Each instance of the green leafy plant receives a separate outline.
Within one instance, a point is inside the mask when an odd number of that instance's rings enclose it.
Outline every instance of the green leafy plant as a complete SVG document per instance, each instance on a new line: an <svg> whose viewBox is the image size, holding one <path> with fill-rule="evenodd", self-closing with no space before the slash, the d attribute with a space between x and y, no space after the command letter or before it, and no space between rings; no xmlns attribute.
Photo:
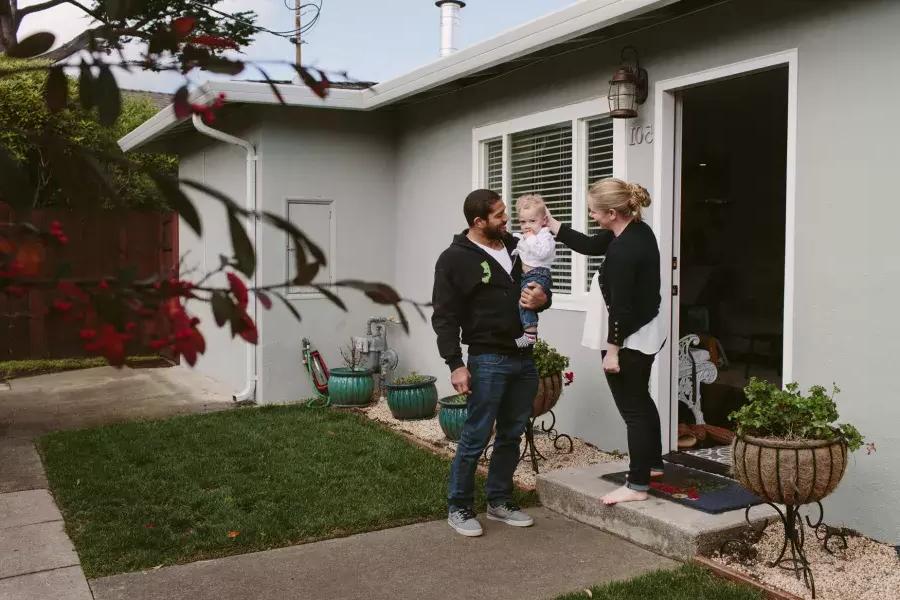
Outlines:
<svg viewBox="0 0 900 600"><path fill-rule="evenodd" d="M398 378L393 381L393 385L410 385L430 383L433 378L429 376L421 375L415 372L413 372L405 376Z"/></svg>
<svg viewBox="0 0 900 600"><path fill-rule="evenodd" d="M754 377L744 389L748 403L730 415L728 419L735 423L738 435L744 435L791 440L824 440L844 442L852 452L863 446L863 437L853 425L835 423L839 417L834 397L841 390L835 385L830 396L824 386L812 386L805 396L797 383L789 383L784 390L769 382Z"/></svg>
<svg viewBox="0 0 900 600"><path fill-rule="evenodd" d="M553 347L543 340L538 340L534 346L533 357L540 377L545 377L561 373L565 369L569 366L569 357L562 355Z"/></svg>
<svg viewBox="0 0 900 600"><path fill-rule="evenodd" d="M468 400L468 396L464 394L456 394L458 395L449 396L441 399L441 403L445 405L458 406L463 406L467 405Z"/></svg>

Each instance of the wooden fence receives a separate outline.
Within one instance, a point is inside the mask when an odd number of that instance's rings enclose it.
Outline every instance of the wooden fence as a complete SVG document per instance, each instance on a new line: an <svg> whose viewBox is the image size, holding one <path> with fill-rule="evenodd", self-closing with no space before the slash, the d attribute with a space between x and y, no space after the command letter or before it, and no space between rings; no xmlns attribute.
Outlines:
<svg viewBox="0 0 900 600"><path fill-rule="evenodd" d="M43 269L44 276L52 276L62 262L71 265L70 277L97 278L112 275L125 268L134 268L138 277L177 274L178 260L178 218L175 214L138 211L112 211L80 212L49 209L17 214L0 202L0 227L15 222L29 222L45 231L54 220L59 221L70 241L63 249L48 249ZM35 358L56 358L86 356L78 335L80 324L66 321L51 309L54 299L58 297L53 291L31 291L20 299L0 293L0 360Z"/></svg>

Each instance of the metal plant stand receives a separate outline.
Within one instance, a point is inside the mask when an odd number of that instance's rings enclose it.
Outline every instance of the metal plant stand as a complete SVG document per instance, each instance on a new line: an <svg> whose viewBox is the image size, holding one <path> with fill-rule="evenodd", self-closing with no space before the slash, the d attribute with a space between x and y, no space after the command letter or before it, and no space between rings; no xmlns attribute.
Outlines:
<svg viewBox="0 0 900 600"><path fill-rule="evenodd" d="M555 429L556 419L555 415L552 410L542 415L530 418L526 426L525 435L525 445L520 455L519 462L528 456L534 473L539 473L538 460L548 459L537 448L535 442L535 422L538 418L542 420L539 426L540 432L546 434L556 451L562 451L566 443L568 443L567 453L572 453L574 449L574 444L572 439L569 435L559 432ZM493 442L485 448L483 456L488 459L493 447ZM543 420L549 414L551 420L548 426Z"/></svg>
<svg viewBox="0 0 900 600"><path fill-rule="evenodd" d="M817 501L818 518L814 524L808 516L801 516L800 510L806 505L783 505L784 510L774 503L764 503L776 511L784 528L784 540L778 557L774 560L766 563L769 568L780 568L793 571L798 580L802 578L805 585L811 592L812 598L816 597L814 577L804 550L806 534L804 523L814 530L816 538L820 541L827 552L834 554L828 544L833 538L839 540L843 549L847 549L847 529L830 527L823 522L824 512L821 502ZM766 520L761 528L755 530L749 517L752 506L748 506L745 511L745 519L753 535L725 541L719 550L723 554L735 553L749 555L752 544L759 540L765 530L773 521ZM790 556L786 555L790 548Z"/></svg>

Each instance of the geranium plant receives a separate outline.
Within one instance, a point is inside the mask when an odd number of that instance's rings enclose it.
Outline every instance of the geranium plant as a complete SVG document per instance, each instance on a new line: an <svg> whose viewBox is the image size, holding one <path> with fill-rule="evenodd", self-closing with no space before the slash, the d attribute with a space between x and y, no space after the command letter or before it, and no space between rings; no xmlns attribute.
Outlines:
<svg viewBox="0 0 900 600"><path fill-rule="evenodd" d="M549 377L563 372L569 365L569 357L563 355L555 348L542 340L538 340L534 347L533 356L539 377ZM564 385L569 386L574 380L574 374L571 370L563 373L564 381Z"/></svg>
<svg viewBox="0 0 900 600"><path fill-rule="evenodd" d="M852 452L863 446L864 438L852 424L837 423L839 416L833 397L841 391L834 385L830 396L823 386L812 386L805 396L796 382L789 384L783 389L769 382L754 377L744 389L748 403L730 415L728 419L735 423L738 435L748 435L758 437L791 440L821 440L843 442Z"/></svg>

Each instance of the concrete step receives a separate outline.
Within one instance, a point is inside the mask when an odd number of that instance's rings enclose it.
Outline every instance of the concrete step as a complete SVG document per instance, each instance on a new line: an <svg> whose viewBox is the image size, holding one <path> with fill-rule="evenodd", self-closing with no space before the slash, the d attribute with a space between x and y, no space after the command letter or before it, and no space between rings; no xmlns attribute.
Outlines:
<svg viewBox="0 0 900 600"><path fill-rule="evenodd" d="M699 554L704 555L717 550L722 542L733 537L746 526L744 509L714 515L686 507L651 495L648 501L633 503L626 503L609 507L602 504L599 498L618 487L614 483L601 479L602 475L627 470L627 462L613 462L585 467L563 469L541 474L537 478L537 491L543 506L573 519L593 526L626 539L663 555L682 560L687 560ZM757 506L750 511L751 522L759 525L763 519L777 516L769 506Z"/></svg>

